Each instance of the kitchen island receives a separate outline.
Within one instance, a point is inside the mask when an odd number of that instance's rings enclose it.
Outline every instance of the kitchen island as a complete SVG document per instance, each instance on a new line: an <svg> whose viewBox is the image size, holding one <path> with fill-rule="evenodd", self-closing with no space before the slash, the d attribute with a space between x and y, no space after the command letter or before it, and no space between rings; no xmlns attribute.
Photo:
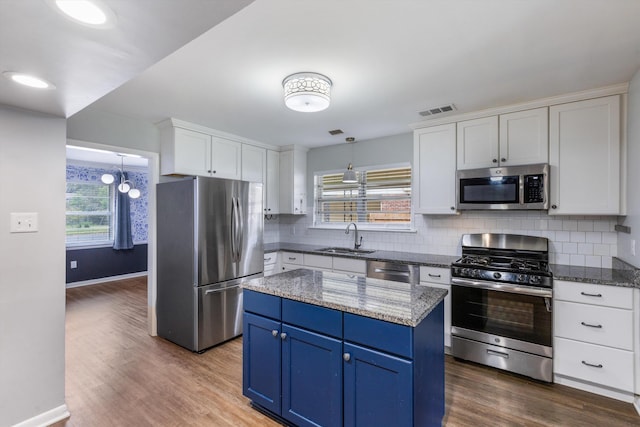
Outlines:
<svg viewBox="0 0 640 427"><path fill-rule="evenodd" d="M443 301L447 291L441 289L343 274L300 269L244 283L243 393L251 400L254 407L290 425L305 426L440 426L444 413L444 372Z"/></svg>

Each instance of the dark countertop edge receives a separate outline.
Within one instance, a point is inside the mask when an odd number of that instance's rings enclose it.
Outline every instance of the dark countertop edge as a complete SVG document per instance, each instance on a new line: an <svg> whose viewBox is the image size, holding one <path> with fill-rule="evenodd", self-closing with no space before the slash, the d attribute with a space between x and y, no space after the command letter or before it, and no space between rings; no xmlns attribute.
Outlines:
<svg viewBox="0 0 640 427"><path fill-rule="evenodd" d="M613 262L613 268L582 267L557 264L549 264L555 280L561 280L621 287L640 288L640 270L614 257ZM407 264L445 268L449 268L451 263L460 257L456 256L430 254L423 254L407 252L398 252L378 250L370 254L355 255L345 254L333 254L317 251L322 245L313 245L290 243L273 243L264 245L264 253L280 251L285 251L357 259L369 260L392 261Z"/></svg>
<svg viewBox="0 0 640 427"><path fill-rule="evenodd" d="M282 292L269 288L252 285L248 282L241 285L242 288L253 291L297 301L348 313L405 326L415 327L423 320L443 301L449 291L440 288L430 287L428 291L433 295L438 295L428 308L422 313L415 320L395 317L390 315L386 315L364 309L358 309L336 303L329 303L311 298L305 298L304 296ZM428 287L423 285L415 285L417 286ZM426 293L421 296L425 297Z"/></svg>

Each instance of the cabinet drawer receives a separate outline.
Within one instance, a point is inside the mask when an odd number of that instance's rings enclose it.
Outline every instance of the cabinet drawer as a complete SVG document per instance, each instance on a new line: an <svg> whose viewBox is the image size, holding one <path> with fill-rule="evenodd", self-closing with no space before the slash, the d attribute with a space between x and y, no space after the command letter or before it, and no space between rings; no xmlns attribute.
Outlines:
<svg viewBox="0 0 640 427"><path fill-rule="evenodd" d="M327 308L288 299L282 299L282 322L338 338L342 338L342 312Z"/></svg>
<svg viewBox="0 0 640 427"><path fill-rule="evenodd" d="M450 285L450 269L446 268L431 267L425 266L420 266L420 282L429 282Z"/></svg>
<svg viewBox="0 0 640 427"><path fill-rule="evenodd" d="M375 349L412 359L413 355L413 340L412 329L408 326L401 325L367 317L356 315L349 313L344 313L344 340L363 345Z"/></svg>
<svg viewBox="0 0 640 427"><path fill-rule="evenodd" d="M555 338L554 343L554 373L563 375L626 391L633 392L634 388L633 361L633 352L606 347L560 338Z"/></svg>
<svg viewBox="0 0 640 427"><path fill-rule="evenodd" d="M245 289L243 291L243 301L244 311L251 312L275 319L280 320L281 318L281 298L276 296L265 294L258 292Z"/></svg>
<svg viewBox="0 0 640 427"><path fill-rule="evenodd" d="M349 272L364 275L366 275L366 271L367 267L365 260L353 259L337 257L333 257L333 269L336 271Z"/></svg>
<svg viewBox="0 0 640 427"><path fill-rule="evenodd" d="M591 284L585 283L556 280L554 283L554 299L604 306L631 309L633 308L633 289L621 287Z"/></svg>
<svg viewBox="0 0 640 427"><path fill-rule="evenodd" d="M322 269L331 270L332 268L332 257L328 256L308 254L304 254L304 265L307 267L318 268Z"/></svg>
<svg viewBox="0 0 640 427"><path fill-rule="evenodd" d="M555 321L554 330L555 336L628 350L633 350L633 312L629 310L560 301L554 301L554 317Z"/></svg>
<svg viewBox="0 0 640 427"><path fill-rule="evenodd" d="M264 256L264 263L265 267L268 265L273 265L276 263L277 259L277 252L271 252L269 253L265 253Z"/></svg>
<svg viewBox="0 0 640 427"><path fill-rule="evenodd" d="M282 262L285 263L290 264L303 265L303 254L291 252L283 252L282 255Z"/></svg>

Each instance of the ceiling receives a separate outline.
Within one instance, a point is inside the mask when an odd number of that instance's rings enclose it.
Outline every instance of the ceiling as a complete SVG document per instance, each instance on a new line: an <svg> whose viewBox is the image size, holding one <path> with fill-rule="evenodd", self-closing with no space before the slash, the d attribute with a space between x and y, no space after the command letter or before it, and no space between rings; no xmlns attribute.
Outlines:
<svg viewBox="0 0 640 427"><path fill-rule="evenodd" d="M310 147L342 143L348 135L360 140L410 132L409 123L425 120L417 112L453 103L459 112L473 111L630 81L640 66L640 1L622 0L358 0L257 0L230 17L235 1L196 1L172 0L103 1L113 7L119 19L117 28L90 35L85 28L77 29L54 14L45 18L44 0L0 0L0 66L11 67L43 66L58 86L54 100L31 99L0 82L0 102L51 112L57 102L58 113L68 117L82 108L131 116L154 123L173 117L274 145L298 144ZM289 111L283 104L281 82L288 74L309 70L327 75L334 83L330 108L317 114ZM24 16L36 16L37 26L26 24ZM147 66L185 43L181 48L143 71ZM341 128L345 134L332 137L327 131ZM20 5L21 12L9 12L7 4ZM30 35L26 40L18 41L14 34ZM194 41L186 42L211 27Z"/></svg>

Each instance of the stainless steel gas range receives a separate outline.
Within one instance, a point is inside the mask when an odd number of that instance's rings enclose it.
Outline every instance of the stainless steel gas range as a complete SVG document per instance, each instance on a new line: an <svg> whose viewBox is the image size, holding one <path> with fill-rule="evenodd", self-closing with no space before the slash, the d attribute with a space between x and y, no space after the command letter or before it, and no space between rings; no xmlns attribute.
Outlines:
<svg viewBox="0 0 640 427"><path fill-rule="evenodd" d="M451 353L455 357L472 361L524 375L547 382L552 382L552 276L548 264L548 239L539 237L505 234L467 234L462 237L462 257L452 264L451 271L452 316L452 336Z"/></svg>

